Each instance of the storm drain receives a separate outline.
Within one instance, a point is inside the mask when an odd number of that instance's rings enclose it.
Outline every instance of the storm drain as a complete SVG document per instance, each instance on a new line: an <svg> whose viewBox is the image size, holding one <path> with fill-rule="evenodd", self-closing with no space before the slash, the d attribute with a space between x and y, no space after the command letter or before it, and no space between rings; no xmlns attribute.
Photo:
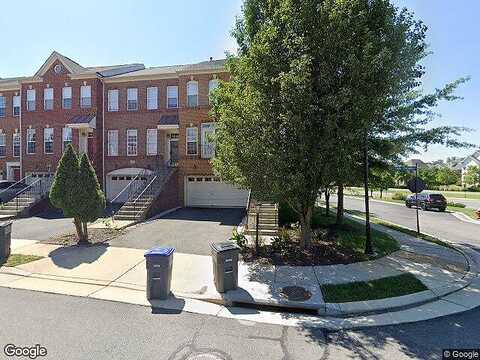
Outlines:
<svg viewBox="0 0 480 360"><path fill-rule="evenodd" d="M312 294L309 291L302 287L298 286L286 286L285 288L284 286L280 292L280 295L290 301L305 301L311 298Z"/></svg>
<svg viewBox="0 0 480 360"><path fill-rule="evenodd" d="M213 353L199 353L195 354L191 354L185 359L188 360L223 360L227 359L225 357L220 355L221 354Z"/></svg>

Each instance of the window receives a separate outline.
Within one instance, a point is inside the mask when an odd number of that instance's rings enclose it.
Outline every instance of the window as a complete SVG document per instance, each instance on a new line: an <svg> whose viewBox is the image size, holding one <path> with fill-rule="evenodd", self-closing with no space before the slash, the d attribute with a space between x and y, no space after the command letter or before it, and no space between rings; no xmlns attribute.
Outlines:
<svg viewBox="0 0 480 360"><path fill-rule="evenodd" d="M194 127L190 127L186 129L186 147L187 155L197 155L198 139L198 128Z"/></svg>
<svg viewBox="0 0 480 360"><path fill-rule="evenodd" d="M187 106L190 107L194 107L198 106L198 82L196 81L189 81L187 84Z"/></svg>
<svg viewBox="0 0 480 360"><path fill-rule="evenodd" d="M177 108L178 106L178 86L167 86L167 108Z"/></svg>
<svg viewBox="0 0 480 360"><path fill-rule="evenodd" d="M91 86L90 86L84 85L86 86L81 86L80 92L81 92L80 104L81 108L90 108L91 106Z"/></svg>
<svg viewBox="0 0 480 360"><path fill-rule="evenodd" d="M157 129L147 129L147 155L157 155Z"/></svg>
<svg viewBox="0 0 480 360"><path fill-rule="evenodd" d="M45 88L44 91L44 110L53 110L54 102L54 92L53 88Z"/></svg>
<svg viewBox="0 0 480 360"><path fill-rule="evenodd" d="M138 89L136 88L131 88L127 89L127 110L131 111L135 111L138 110Z"/></svg>
<svg viewBox="0 0 480 360"><path fill-rule="evenodd" d="M119 104L118 100L119 96L119 90L115 89L113 90L108 90L108 111L112 112L114 111L118 111L119 109Z"/></svg>
<svg viewBox="0 0 480 360"><path fill-rule="evenodd" d="M66 127L62 129L63 148L63 152L69 144L71 144L73 139L72 128L71 128Z"/></svg>
<svg viewBox="0 0 480 360"><path fill-rule="evenodd" d="M0 96L0 117L5 117L6 115L6 97L4 96Z"/></svg>
<svg viewBox="0 0 480 360"><path fill-rule="evenodd" d="M47 154L52 154L53 152L54 128L45 128L44 131L44 153Z"/></svg>
<svg viewBox="0 0 480 360"><path fill-rule="evenodd" d="M127 131L127 156L136 156L137 154L137 130L135 129L130 129L128 130Z"/></svg>
<svg viewBox="0 0 480 360"><path fill-rule="evenodd" d="M13 116L20 116L21 102L21 97L18 95L13 97Z"/></svg>
<svg viewBox="0 0 480 360"><path fill-rule="evenodd" d="M3 133L1 133L0 136L0 157L5 157L6 155L6 135Z"/></svg>
<svg viewBox="0 0 480 360"><path fill-rule="evenodd" d="M108 142L108 156L118 156L118 130L108 130L107 140Z"/></svg>
<svg viewBox="0 0 480 360"><path fill-rule="evenodd" d="M212 91L216 89L218 87L219 83L218 79L213 79L209 81L209 86L208 84L209 90L209 96L211 95ZM209 98L209 102L210 104L210 100Z"/></svg>
<svg viewBox="0 0 480 360"><path fill-rule="evenodd" d="M36 134L35 129L30 128L28 129L27 130L27 154L35 154L36 148Z"/></svg>
<svg viewBox="0 0 480 360"><path fill-rule="evenodd" d="M201 123L201 154L202 158L209 159L213 157L215 153L215 145L213 141L213 137L215 132L215 123Z"/></svg>
<svg viewBox="0 0 480 360"><path fill-rule="evenodd" d="M72 88L70 87L63 87L62 92L62 105L63 109L71 109L72 107Z"/></svg>
<svg viewBox="0 0 480 360"><path fill-rule="evenodd" d="M12 138L13 150L13 156L15 157L19 157L20 155L20 138L20 133L14 133Z"/></svg>
<svg viewBox="0 0 480 360"><path fill-rule="evenodd" d="M30 89L28 90L27 91L27 111L35 111L36 99L36 93L35 89Z"/></svg>
<svg viewBox="0 0 480 360"><path fill-rule="evenodd" d="M147 109L150 110L154 110L158 108L158 88L156 87L148 87L147 90Z"/></svg>

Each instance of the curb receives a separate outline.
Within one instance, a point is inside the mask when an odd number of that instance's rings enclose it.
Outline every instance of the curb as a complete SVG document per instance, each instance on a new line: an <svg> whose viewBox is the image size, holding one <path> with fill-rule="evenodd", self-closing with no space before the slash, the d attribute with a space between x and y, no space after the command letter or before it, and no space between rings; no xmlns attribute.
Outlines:
<svg viewBox="0 0 480 360"><path fill-rule="evenodd" d="M458 219L464 222L471 223L475 224L480 225L480 220L476 220L472 219L468 216L462 213L458 212L452 212L450 213Z"/></svg>

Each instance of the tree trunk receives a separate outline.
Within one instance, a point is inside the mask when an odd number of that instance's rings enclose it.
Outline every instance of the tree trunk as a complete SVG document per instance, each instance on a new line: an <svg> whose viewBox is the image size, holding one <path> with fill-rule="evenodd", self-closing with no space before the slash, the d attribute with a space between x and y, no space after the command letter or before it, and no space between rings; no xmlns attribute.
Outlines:
<svg viewBox="0 0 480 360"><path fill-rule="evenodd" d="M84 242L87 243L89 243L88 235L87 222L85 222L84 221L83 226Z"/></svg>
<svg viewBox="0 0 480 360"><path fill-rule="evenodd" d="M309 207L302 212L300 216L300 229L301 233L300 240L300 245L301 249L307 249L311 247L312 237L311 221L312 213L312 207Z"/></svg>
<svg viewBox="0 0 480 360"><path fill-rule="evenodd" d="M79 244L84 242L84 235L81 221L79 219L75 218L74 219L73 221L76 228L78 238L78 242Z"/></svg>
<svg viewBox="0 0 480 360"><path fill-rule="evenodd" d="M380 189L380 199L383 199L383 191L384 190Z"/></svg>
<svg viewBox="0 0 480 360"><path fill-rule="evenodd" d="M326 211L325 213L328 218L330 211L330 193L328 189L326 190L325 191L325 197Z"/></svg>
<svg viewBox="0 0 480 360"><path fill-rule="evenodd" d="M336 223L337 225L341 225L343 224L344 214L344 185L339 183L338 187L337 198L337 212Z"/></svg>

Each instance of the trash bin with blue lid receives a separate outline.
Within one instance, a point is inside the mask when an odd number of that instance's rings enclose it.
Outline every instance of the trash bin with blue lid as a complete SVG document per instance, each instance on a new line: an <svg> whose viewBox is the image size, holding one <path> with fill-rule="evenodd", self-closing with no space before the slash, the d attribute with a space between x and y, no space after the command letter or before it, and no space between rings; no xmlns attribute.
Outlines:
<svg viewBox="0 0 480 360"><path fill-rule="evenodd" d="M150 249L145 253L147 276L147 299L152 300L156 299L163 300L167 299L170 295L173 259L174 248L155 247Z"/></svg>
<svg viewBox="0 0 480 360"><path fill-rule="evenodd" d="M8 258L10 256L11 250L11 235L12 221L6 221L0 223L0 260L4 260Z"/></svg>
<svg viewBox="0 0 480 360"><path fill-rule="evenodd" d="M211 244L212 257L214 277L214 280L216 288L219 293L223 293L229 290L237 289L238 283L238 260L240 248L232 242L224 242L222 243L215 243Z"/></svg>

